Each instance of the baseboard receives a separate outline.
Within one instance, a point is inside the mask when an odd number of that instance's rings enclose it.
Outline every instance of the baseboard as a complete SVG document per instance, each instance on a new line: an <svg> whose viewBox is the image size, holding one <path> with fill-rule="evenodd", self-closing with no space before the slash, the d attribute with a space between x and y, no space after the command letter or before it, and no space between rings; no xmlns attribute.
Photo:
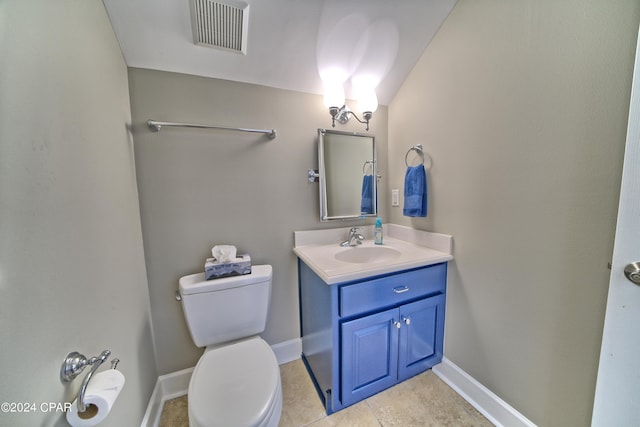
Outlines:
<svg viewBox="0 0 640 427"><path fill-rule="evenodd" d="M189 368L183 370L160 376L157 381L155 386L142 422L140 427L158 427L163 406L165 401L179 397L187 394L190 379L194 368ZM301 339L298 338L276 344L271 346L279 365L300 359L302 351Z"/></svg>
<svg viewBox="0 0 640 427"><path fill-rule="evenodd" d="M495 425L499 427L536 427L536 425L519 412L472 377L452 362L444 357L441 363L433 367L433 372L467 401Z"/></svg>
<svg viewBox="0 0 640 427"><path fill-rule="evenodd" d="M290 340L276 344L271 346L273 350L280 365L296 360L300 359L302 352L302 343L300 338Z"/></svg>
<svg viewBox="0 0 640 427"><path fill-rule="evenodd" d="M162 398L160 390L161 386L160 378L158 378L153 391L141 424L141 427L157 427L159 424L161 411L162 411L164 401Z"/></svg>

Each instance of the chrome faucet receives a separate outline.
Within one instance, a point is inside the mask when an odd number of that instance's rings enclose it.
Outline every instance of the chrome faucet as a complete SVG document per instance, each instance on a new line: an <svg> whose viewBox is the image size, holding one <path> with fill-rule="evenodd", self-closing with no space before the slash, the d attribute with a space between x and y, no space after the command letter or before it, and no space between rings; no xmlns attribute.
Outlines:
<svg viewBox="0 0 640 427"><path fill-rule="evenodd" d="M358 227L352 227L349 232L348 238L347 240L340 243L340 246L346 247L359 245L362 244L362 240L364 240L364 236L363 235L358 233L359 229Z"/></svg>

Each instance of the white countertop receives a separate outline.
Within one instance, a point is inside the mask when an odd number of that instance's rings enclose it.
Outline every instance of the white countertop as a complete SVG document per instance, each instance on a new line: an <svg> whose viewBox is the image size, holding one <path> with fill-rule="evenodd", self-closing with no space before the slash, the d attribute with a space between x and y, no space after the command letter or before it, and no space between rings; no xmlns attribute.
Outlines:
<svg viewBox="0 0 640 427"><path fill-rule="evenodd" d="M349 227L338 229L303 231L295 232L295 238L294 253L306 264L324 281L329 285L425 266L452 260L452 236L436 233L426 232L392 224L383 224L384 233L383 246L399 252L391 257L364 263L347 262L339 260L340 253L346 251L356 251L361 248L374 248L380 246L373 243L372 234L373 226L360 227L365 238L362 245L351 247L341 247L339 243L345 240L348 234Z"/></svg>

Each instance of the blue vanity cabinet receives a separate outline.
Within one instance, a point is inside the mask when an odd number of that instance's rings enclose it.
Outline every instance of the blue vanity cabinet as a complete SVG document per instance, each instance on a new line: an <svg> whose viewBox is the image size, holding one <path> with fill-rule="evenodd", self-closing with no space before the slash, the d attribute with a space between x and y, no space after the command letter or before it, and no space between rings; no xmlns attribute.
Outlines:
<svg viewBox="0 0 640 427"><path fill-rule="evenodd" d="M444 329L444 317L445 295L441 294L399 307L401 324L398 369L398 381L403 381L415 375L428 369L442 360L442 341Z"/></svg>
<svg viewBox="0 0 640 427"><path fill-rule="evenodd" d="M350 405L389 387L397 383L398 379L398 345L399 333L395 326L398 319L398 309L393 309L341 323L342 350L341 355L342 376L341 381L341 399L344 406Z"/></svg>
<svg viewBox="0 0 640 427"><path fill-rule="evenodd" d="M356 281L328 285L299 259L299 281L301 332L303 353L302 358L329 414L355 403L430 368L442 360L447 263L442 263Z"/></svg>

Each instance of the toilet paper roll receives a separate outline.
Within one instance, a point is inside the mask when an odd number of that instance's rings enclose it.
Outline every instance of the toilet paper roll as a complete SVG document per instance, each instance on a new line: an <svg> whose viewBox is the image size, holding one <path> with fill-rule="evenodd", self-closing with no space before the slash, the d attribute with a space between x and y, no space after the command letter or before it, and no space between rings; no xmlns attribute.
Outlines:
<svg viewBox="0 0 640 427"><path fill-rule="evenodd" d="M77 399L73 401L71 408L67 411L66 416L67 420L72 427L95 426L106 418L110 411L124 385L125 381L124 375L120 371L113 369L109 369L104 371L94 374L89 383L86 390L84 401L86 408L85 412L78 412Z"/></svg>

